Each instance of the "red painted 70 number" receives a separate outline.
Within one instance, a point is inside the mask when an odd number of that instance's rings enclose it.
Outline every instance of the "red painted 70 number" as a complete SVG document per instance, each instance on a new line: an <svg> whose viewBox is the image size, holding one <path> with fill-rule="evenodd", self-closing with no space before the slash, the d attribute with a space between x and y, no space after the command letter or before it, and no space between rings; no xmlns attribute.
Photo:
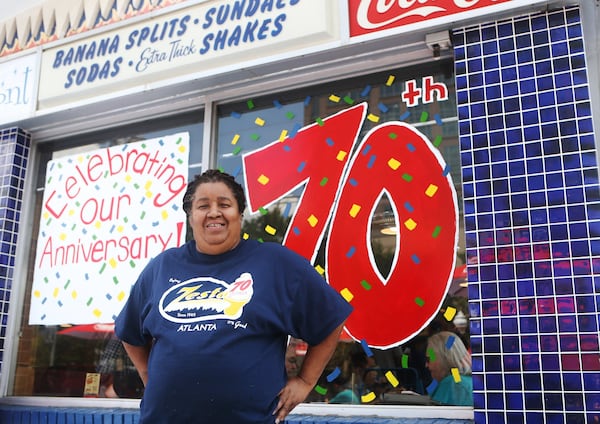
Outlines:
<svg viewBox="0 0 600 424"><path fill-rule="evenodd" d="M423 329L437 313L446 293L453 274L457 242L458 216L456 194L447 168L439 153L420 132L404 122L388 122L373 128L358 144L358 135L366 116L367 104L361 103L302 129L294 137L276 142L242 156L250 210L255 211L274 202L300 186L306 185L286 234L283 244L313 261L327 228L326 275L328 282L355 307L346 324L346 331L356 340L364 340L372 347L388 348L405 342ZM370 231L373 212L384 193L389 198L395 212L398 227L396 253L390 274L385 278L378 272L371 249Z"/></svg>

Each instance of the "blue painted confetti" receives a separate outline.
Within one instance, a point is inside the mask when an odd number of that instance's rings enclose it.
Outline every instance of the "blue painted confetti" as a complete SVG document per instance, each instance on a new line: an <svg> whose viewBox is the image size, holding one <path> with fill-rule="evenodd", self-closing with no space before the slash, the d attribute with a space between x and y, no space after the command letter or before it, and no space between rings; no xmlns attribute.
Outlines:
<svg viewBox="0 0 600 424"><path fill-rule="evenodd" d="M372 357L373 355L373 353L369 347L367 342L364 339L360 341L362 347L365 353L368 357Z"/></svg>
<svg viewBox="0 0 600 424"><path fill-rule="evenodd" d="M350 248L346 254L346 257L351 258L354 254L356 250L357 249L354 246L350 247Z"/></svg>
<svg viewBox="0 0 600 424"><path fill-rule="evenodd" d="M331 382L337 378L341 373L339 367L336 367L326 378L328 382Z"/></svg>

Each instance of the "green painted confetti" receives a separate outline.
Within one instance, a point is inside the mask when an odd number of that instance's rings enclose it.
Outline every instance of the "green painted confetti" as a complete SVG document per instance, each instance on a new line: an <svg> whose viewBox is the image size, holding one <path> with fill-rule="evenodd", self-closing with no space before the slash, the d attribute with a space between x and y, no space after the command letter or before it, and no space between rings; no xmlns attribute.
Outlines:
<svg viewBox="0 0 600 424"><path fill-rule="evenodd" d="M101 275L104 271L106 267L106 263L104 263L101 267L99 272Z"/></svg>
<svg viewBox="0 0 600 424"><path fill-rule="evenodd" d="M287 118L291 120L295 118L295 114L292 112L287 112L286 115Z"/></svg>
<svg viewBox="0 0 600 424"><path fill-rule="evenodd" d="M436 360L436 356L434 351L432 348L428 348L427 351L426 355L428 358L430 362L432 362Z"/></svg>
<svg viewBox="0 0 600 424"><path fill-rule="evenodd" d="M423 111L420 116L420 122L425 122L427 121L429 116L428 112L424 111Z"/></svg>
<svg viewBox="0 0 600 424"><path fill-rule="evenodd" d="M319 117L315 119L317 120L316 121L319 125L320 126L324 126L324 121Z"/></svg>
<svg viewBox="0 0 600 424"><path fill-rule="evenodd" d="M441 145L442 141L442 137L441 135L437 135L433 143L435 147L439 147Z"/></svg>
<svg viewBox="0 0 600 424"><path fill-rule="evenodd" d="M254 141L258 141L260 139L260 135L259 135L255 133L253 134L251 134L250 138Z"/></svg>
<svg viewBox="0 0 600 424"><path fill-rule="evenodd" d="M261 207L260 206L259 211L262 215L267 215L268 213L268 209L264 208L265 207Z"/></svg>
<svg viewBox="0 0 600 424"><path fill-rule="evenodd" d="M416 297L415 299L415 303L419 306L421 307L424 306L425 303L423 299L419 297Z"/></svg>
<svg viewBox="0 0 600 424"><path fill-rule="evenodd" d="M390 139L394 139L393 140L397 139L398 135L395 133L393 132L388 135Z"/></svg>
<svg viewBox="0 0 600 424"><path fill-rule="evenodd" d="M136 265L135 261L131 260L130 259L129 264L131 268L135 268L136 266Z"/></svg>
<svg viewBox="0 0 600 424"><path fill-rule="evenodd" d="M71 280L68 280L64 286L64 288L63 286L64 290L66 290L70 284L71 282Z"/></svg>
<svg viewBox="0 0 600 424"><path fill-rule="evenodd" d="M248 100L246 103L249 110L252 110L255 106L252 100Z"/></svg>
<svg viewBox="0 0 600 424"><path fill-rule="evenodd" d="M434 238L437 238L441 231L441 227L440 226L436 226L432 234L433 239Z"/></svg>
<svg viewBox="0 0 600 424"><path fill-rule="evenodd" d="M327 393L327 389L320 386L321 385L316 385L314 389L316 392L322 395L325 395Z"/></svg>
<svg viewBox="0 0 600 424"><path fill-rule="evenodd" d="M90 306L93 301L93 297L90 297L86 303L87 306Z"/></svg>
<svg viewBox="0 0 600 424"><path fill-rule="evenodd" d="M119 281L117 277L115 275L113 278L113 283L116 285L120 284L119 283Z"/></svg>
<svg viewBox="0 0 600 424"><path fill-rule="evenodd" d="M361 284L361 285L365 290L369 290L373 287L365 280L362 280L360 284Z"/></svg>
<svg viewBox="0 0 600 424"><path fill-rule="evenodd" d="M403 354L401 360L401 364L402 368L408 368L408 364L409 356L407 354Z"/></svg>
<svg viewBox="0 0 600 424"><path fill-rule="evenodd" d="M327 184L328 180L327 176L326 178L325 176L320 182L320 186L325 186Z"/></svg>
<svg viewBox="0 0 600 424"><path fill-rule="evenodd" d="M239 146L235 148L232 152L233 155L238 155L241 151L242 150L241 147L239 147Z"/></svg>
<svg viewBox="0 0 600 424"><path fill-rule="evenodd" d="M349 105L350 105L354 104L354 100L349 96L344 96L344 99L343 97L344 102L348 104Z"/></svg>
<svg viewBox="0 0 600 424"><path fill-rule="evenodd" d="M402 175L402 179L408 182L411 182L413 178L410 174L406 174L406 173Z"/></svg>

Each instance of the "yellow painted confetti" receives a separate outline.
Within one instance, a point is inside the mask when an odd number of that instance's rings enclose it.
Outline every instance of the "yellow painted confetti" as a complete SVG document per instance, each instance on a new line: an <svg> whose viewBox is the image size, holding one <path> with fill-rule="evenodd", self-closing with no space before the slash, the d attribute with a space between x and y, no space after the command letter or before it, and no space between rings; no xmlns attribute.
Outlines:
<svg viewBox="0 0 600 424"><path fill-rule="evenodd" d="M75 215L75 211L74 209L70 209L68 213L71 217Z"/></svg>
<svg viewBox="0 0 600 424"><path fill-rule="evenodd" d="M122 291L117 295L117 299L120 301L121 301L125 298L126 294L124 291Z"/></svg>
<svg viewBox="0 0 600 424"><path fill-rule="evenodd" d="M318 222L318 218L311 214L307 220L310 226L314 228L317 224Z"/></svg>
<svg viewBox="0 0 600 424"><path fill-rule="evenodd" d="M67 238L67 237L66 233L62 233L59 235L59 239L63 241Z"/></svg>
<svg viewBox="0 0 600 424"><path fill-rule="evenodd" d="M353 204L349 212L350 216L354 218L357 216L361 209L361 206L356 204Z"/></svg>
<svg viewBox="0 0 600 424"><path fill-rule="evenodd" d="M277 231L276 228L275 228L270 225L266 225L265 229L265 233L266 232L271 235L275 235Z"/></svg>
<svg viewBox="0 0 600 424"><path fill-rule="evenodd" d="M255 120L255 124L259 126L264 126L265 122L264 120L258 117Z"/></svg>
<svg viewBox="0 0 600 424"><path fill-rule="evenodd" d="M453 306L448 306L446 309L445 313L444 311L444 318L448 321L452 321L457 311L456 308L452 307Z"/></svg>
<svg viewBox="0 0 600 424"><path fill-rule="evenodd" d="M452 368L451 371L453 377L455 382L458 383L461 381L461 377L458 368Z"/></svg>
<svg viewBox="0 0 600 424"><path fill-rule="evenodd" d="M132 178L131 175L126 175L125 180L126 182L130 182Z"/></svg>
<svg viewBox="0 0 600 424"><path fill-rule="evenodd" d="M324 275L325 271L325 269L321 266L320 265L316 265L315 268L317 272L321 275Z"/></svg>
<svg viewBox="0 0 600 424"><path fill-rule="evenodd" d="M244 240L248 240L250 237L248 233L244 233L242 237Z"/></svg>
<svg viewBox="0 0 600 424"><path fill-rule="evenodd" d="M267 185L270 180L268 177L263 174L261 174L258 178L258 182L263 185Z"/></svg>
<svg viewBox="0 0 600 424"><path fill-rule="evenodd" d="M415 229L417 225L417 223L411 218L410 218L404 222L404 225L411 231Z"/></svg>
<svg viewBox="0 0 600 424"><path fill-rule="evenodd" d="M337 102L336 103L340 101L340 97L336 95L333 94L329 96L329 100L333 102Z"/></svg>
<svg viewBox="0 0 600 424"><path fill-rule="evenodd" d="M55 289L54 287L53 293L53 297L56 298L59 294L59 289L57 286Z"/></svg>
<svg viewBox="0 0 600 424"><path fill-rule="evenodd" d="M118 263L114 258L112 258L108 260L109 264L113 269L117 267Z"/></svg>
<svg viewBox="0 0 600 424"><path fill-rule="evenodd" d="M169 216L168 212L165 210L164 209L161 213L161 216L163 220L167 220Z"/></svg>
<svg viewBox="0 0 600 424"><path fill-rule="evenodd" d="M395 81L395 77L394 75L390 75L387 80L386 83L387 86L391 86L394 82Z"/></svg>
<svg viewBox="0 0 600 424"><path fill-rule="evenodd" d="M101 223L100 221L96 221L94 225L95 228L100 229L101 227Z"/></svg>
<svg viewBox="0 0 600 424"><path fill-rule="evenodd" d="M152 181L148 180L150 181L147 181L144 187L147 190L149 190L152 185Z"/></svg>
<svg viewBox="0 0 600 424"><path fill-rule="evenodd" d="M186 150L185 146L181 145L183 146L179 146L178 150L182 153L184 153Z"/></svg>
<svg viewBox="0 0 600 424"><path fill-rule="evenodd" d="M235 134L231 142L232 145L236 145L238 142L240 138L240 135L239 134Z"/></svg>
<svg viewBox="0 0 600 424"><path fill-rule="evenodd" d="M361 400L363 403L367 403L372 401L376 399L376 397L375 393L371 392L361 396Z"/></svg>
<svg viewBox="0 0 600 424"><path fill-rule="evenodd" d="M120 225L118 226L117 227L117 232L122 233L124 230L124 226Z"/></svg>
<svg viewBox="0 0 600 424"><path fill-rule="evenodd" d="M387 371L385 374L385 376L390 383L393 387L397 387L399 385L399 381L397 379L391 371Z"/></svg>
<svg viewBox="0 0 600 424"><path fill-rule="evenodd" d="M347 154L347 152L340 150L337 155L336 158L338 161L342 161L346 158Z"/></svg>
<svg viewBox="0 0 600 424"><path fill-rule="evenodd" d="M425 193L428 197L433 197L436 193L439 187L433 184L430 184L426 190Z"/></svg>
<svg viewBox="0 0 600 424"><path fill-rule="evenodd" d="M371 113L367 115L367 118L368 120L375 123L379 122L380 119L379 116L375 115Z"/></svg>
<svg viewBox="0 0 600 424"><path fill-rule="evenodd" d="M145 193L146 198L151 199L153 196L153 192L149 190Z"/></svg>
<svg viewBox="0 0 600 424"><path fill-rule="evenodd" d="M38 298L42 295L41 294L39 290L35 290L34 293L34 297Z"/></svg>
<svg viewBox="0 0 600 424"><path fill-rule="evenodd" d="M392 170L396 170L400 167L401 163L397 159L393 158L390 158L389 162L388 160L388 165Z"/></svg>
<svg viewBox="0 0 600 424"><path fill-rule="evenodd" d="M351 302L354 297L354 296L351 291L347 288L345 288L341 290L340 293L344 299L348 302Z"/></svg>
<svg viewBox="0 0 600 424"><path fill-rule="evenodd" d="M96 317L100 317L102 314L101 310L97 309L95 309L94 308L93 313Z"/></svg>
<svg viewBox="0 0 600 424"><path fill-rule="evenodd" d="M288 134L288 131L286 130L282 130L279 137L279 141L282 142L284 141Z"/></svg>

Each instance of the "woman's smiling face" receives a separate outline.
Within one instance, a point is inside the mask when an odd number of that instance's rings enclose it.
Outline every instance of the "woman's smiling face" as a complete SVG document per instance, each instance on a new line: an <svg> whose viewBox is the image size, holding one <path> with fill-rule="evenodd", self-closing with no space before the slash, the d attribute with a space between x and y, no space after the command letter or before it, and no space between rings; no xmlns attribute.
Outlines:
<svg viewBox="0 0 600 424"><path fill-rule="evenodd" d="M230 188L224 182L207 182L199 185L195 191L189 216L189 223L191 227L197 250L202 253L215 255L224 253L236 247L240 241L242 217L238 204Z"/></svg>

